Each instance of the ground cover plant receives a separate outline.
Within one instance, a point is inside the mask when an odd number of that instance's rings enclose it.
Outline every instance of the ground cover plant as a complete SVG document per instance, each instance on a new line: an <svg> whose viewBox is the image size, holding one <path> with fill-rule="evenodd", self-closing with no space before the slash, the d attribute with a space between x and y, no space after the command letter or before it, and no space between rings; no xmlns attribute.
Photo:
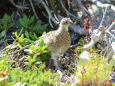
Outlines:
<svg viewBox="0 0 115 86"><path fill-rule="evenodd" d="M0 86L114 86L115 84L115 33L114 29L115 25L115 1L113 0L55 0L11 0L5 1L7 0L1 0L0 6L0 10L1 14L0 15ZM67 17L71 19L73 23L69 28L69 31L71 39L71 45L67 51L64 55L58 57L59 63L61 67L64 71L63 72L57 71L51 58L51 52L48 48L50 47L45 44L44 39L41 37L51 31L57 29L60 23L60 20L64 18Z"/></svg>

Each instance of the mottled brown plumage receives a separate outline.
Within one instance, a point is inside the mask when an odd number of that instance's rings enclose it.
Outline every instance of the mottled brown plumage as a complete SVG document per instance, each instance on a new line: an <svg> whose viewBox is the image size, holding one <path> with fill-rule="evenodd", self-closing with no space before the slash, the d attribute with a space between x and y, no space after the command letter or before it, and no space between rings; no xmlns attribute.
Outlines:
<svg viewBox="0 0 115 86"><path fill-rule="evenodd" d="M70 18L63 18L60 23L59 26L59 28L57 30L53 31L51 31L45 35L42 36L44 41L46 45L48 45L50 52L51 50L51 56L53 57L50 57L54 60L54 64L56 67L56 69L60 70L60 67L59 67L57 58L61 55L65 53L68 49L71 43L70 35L68 31L68 27L70 26L72 22Z"/></svg>

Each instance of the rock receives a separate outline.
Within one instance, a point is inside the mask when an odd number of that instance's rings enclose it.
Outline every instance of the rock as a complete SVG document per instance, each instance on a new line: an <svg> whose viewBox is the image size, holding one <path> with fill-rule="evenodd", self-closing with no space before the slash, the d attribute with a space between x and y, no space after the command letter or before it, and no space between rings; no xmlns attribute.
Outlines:
<svg viewBox="0 0 115 86"><path fill-rule="evenodd" d="M80 58L87 60L91 59L90 58L90 53L88 51L84 51L80 54Z"/></svg>
<svg viewBox="0 0 115 86"><path fill-rule="evenodd" d="M111 46L113 50L114 54L115 52L115 42L112 42Z"/></svg>
<svg viewBox="0 0 115 86"><path fill-rule="evenodd" d="M112 58L115 60L115 56L114 54Z"/></svg>

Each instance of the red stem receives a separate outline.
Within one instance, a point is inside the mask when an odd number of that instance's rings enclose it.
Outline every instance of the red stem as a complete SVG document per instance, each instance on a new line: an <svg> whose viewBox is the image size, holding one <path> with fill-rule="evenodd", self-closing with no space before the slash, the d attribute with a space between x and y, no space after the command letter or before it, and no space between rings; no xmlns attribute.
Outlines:
<svg viewBox="0 0 115 86"><path fill-rule="evenodd" d="M90 21L92 32L94 29L94 25L93 24L94 20L94 16L92 16Z"/></svg>

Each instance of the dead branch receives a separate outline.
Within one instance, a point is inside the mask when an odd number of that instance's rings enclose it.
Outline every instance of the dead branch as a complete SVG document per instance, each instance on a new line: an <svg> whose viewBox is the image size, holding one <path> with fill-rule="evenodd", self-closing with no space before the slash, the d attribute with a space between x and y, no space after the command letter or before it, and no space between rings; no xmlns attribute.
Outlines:
<svg viewBox="0 0 115 86"><path fill-rule="evenodd" d="M36 0L34 1L38 3L37 5L39 5L39 2L41 4L43 5L48 15L48 20L51 27L53 28L53 23L52 25L51 19L55 24L59 24L59 22L54 19L52 15L50 10L43 0Z"/></svg>
<svg viewBox="0 0 115 86"><path fill-rule="evenodd" d="M112 34L111 31L112 27L114 30L115 22L113 22L106 31L106 40L110 41L108 42L111 46L111 42L114 41L115 41L115 34ZM111 37L111 41L110 39Z"/></svg>
<svg viewBox="0 0 115 86"><path fill-rule="evenodd" d="M112 47L112 41L115 40L115 35L110 32L110 31L113 27L115 24L115 23L114 21L106 31L105 32L105 28L104 28L101 30L99 30L101 26L100 25L99 29L94 30L93 34L91 36L91 42L83 47L84 50L88 50L89 49L93 46L99 41L102 40L106 40L107 46L108 49L111 45ZM106 38L104 38L105 36L106 34ZM110 35L110 37L107 36ZM103 34L103 32L104 32L104 33Z"/></svg>
<svg viewBox="0 0 115 86"><path fill-rule="evenodd" d="M99 1L95 0L90 0L99 7L104 8L108 7L109 8L115 12L115 6L110 4L104 4Z"/></svg>
<svg viewBox="0 0 115 86"><path fill-rule="evenodd" d="M105 17L107 12L108 7L106 7L104 12L103 15L101 22L99 26L99 27L103 26L103 22L105 21Z"/></svg>
<svg viewBox="0 0 115 86"><path fill-rule="evenodd" d="M38 40L34 42L25 46L22 48L13 52L13 54L15 54L31 46L32 45L34 45L38 43L40 41Z"/></svg>
<svg viewBox="0 0 115 86"><path fill-rule="evenodd" d="M34 14L37 20L38 19L39 19L36 12L32 2L32 0L29 0L31 6Z"/></svg>
<svg viewBox="0 0 115 86"><path fill-rule="evenodd" d="M20 9L28 9L28 7L26 7L20 6L15 4L14 0L9 0L12 4L13 5L17 8Z"/></svg>
<svg viewBox="0 0 115 86"><path fill-rule="evenodd" d="M84 7L81 1L82 0L77 0L77 2L81 9L84 14L84 15L88 16L89 19L91 19L91 16L87 9Z"/></svg>
<svg viewBox="0 0 115 86"><path fill-rule="evenodd" d="M84 50L88 50L89 49L93 46L99 41L100 41L104 40L105 34L105 28L102 26L100 27L99 28L94 30L91 36L91 42L83 47Z"/></svg>
<svg viewBox="0 0 115 86"><path fill-rule="evenodd" d="M97 41L91 40L91 42L84 46L83 49L84 50L88 50L97 43L95 42Z"/></svg>
<svg viewBox="0 0 115 86"><path fill-rule="evenodd" d="M73 49L80 45L81 44L73 44L75 45L71 45L69 48L69 49Z"/></svg>
<svg viewBox="0 0 115 86"><path fill-rule="evenodd" d="M78 18L67 10L63 4L62 0L56 0L57 2L57 3L63 12L67 13L65 14L67 15L74 18L76 20L78 20Z"/></svg>
<svg viewBox="0 0 115 86"><path fill-rule="evenodd" d="M109 27L107 30L107 32L111 30L115 24L115 22L113 22Z"/></svg>

